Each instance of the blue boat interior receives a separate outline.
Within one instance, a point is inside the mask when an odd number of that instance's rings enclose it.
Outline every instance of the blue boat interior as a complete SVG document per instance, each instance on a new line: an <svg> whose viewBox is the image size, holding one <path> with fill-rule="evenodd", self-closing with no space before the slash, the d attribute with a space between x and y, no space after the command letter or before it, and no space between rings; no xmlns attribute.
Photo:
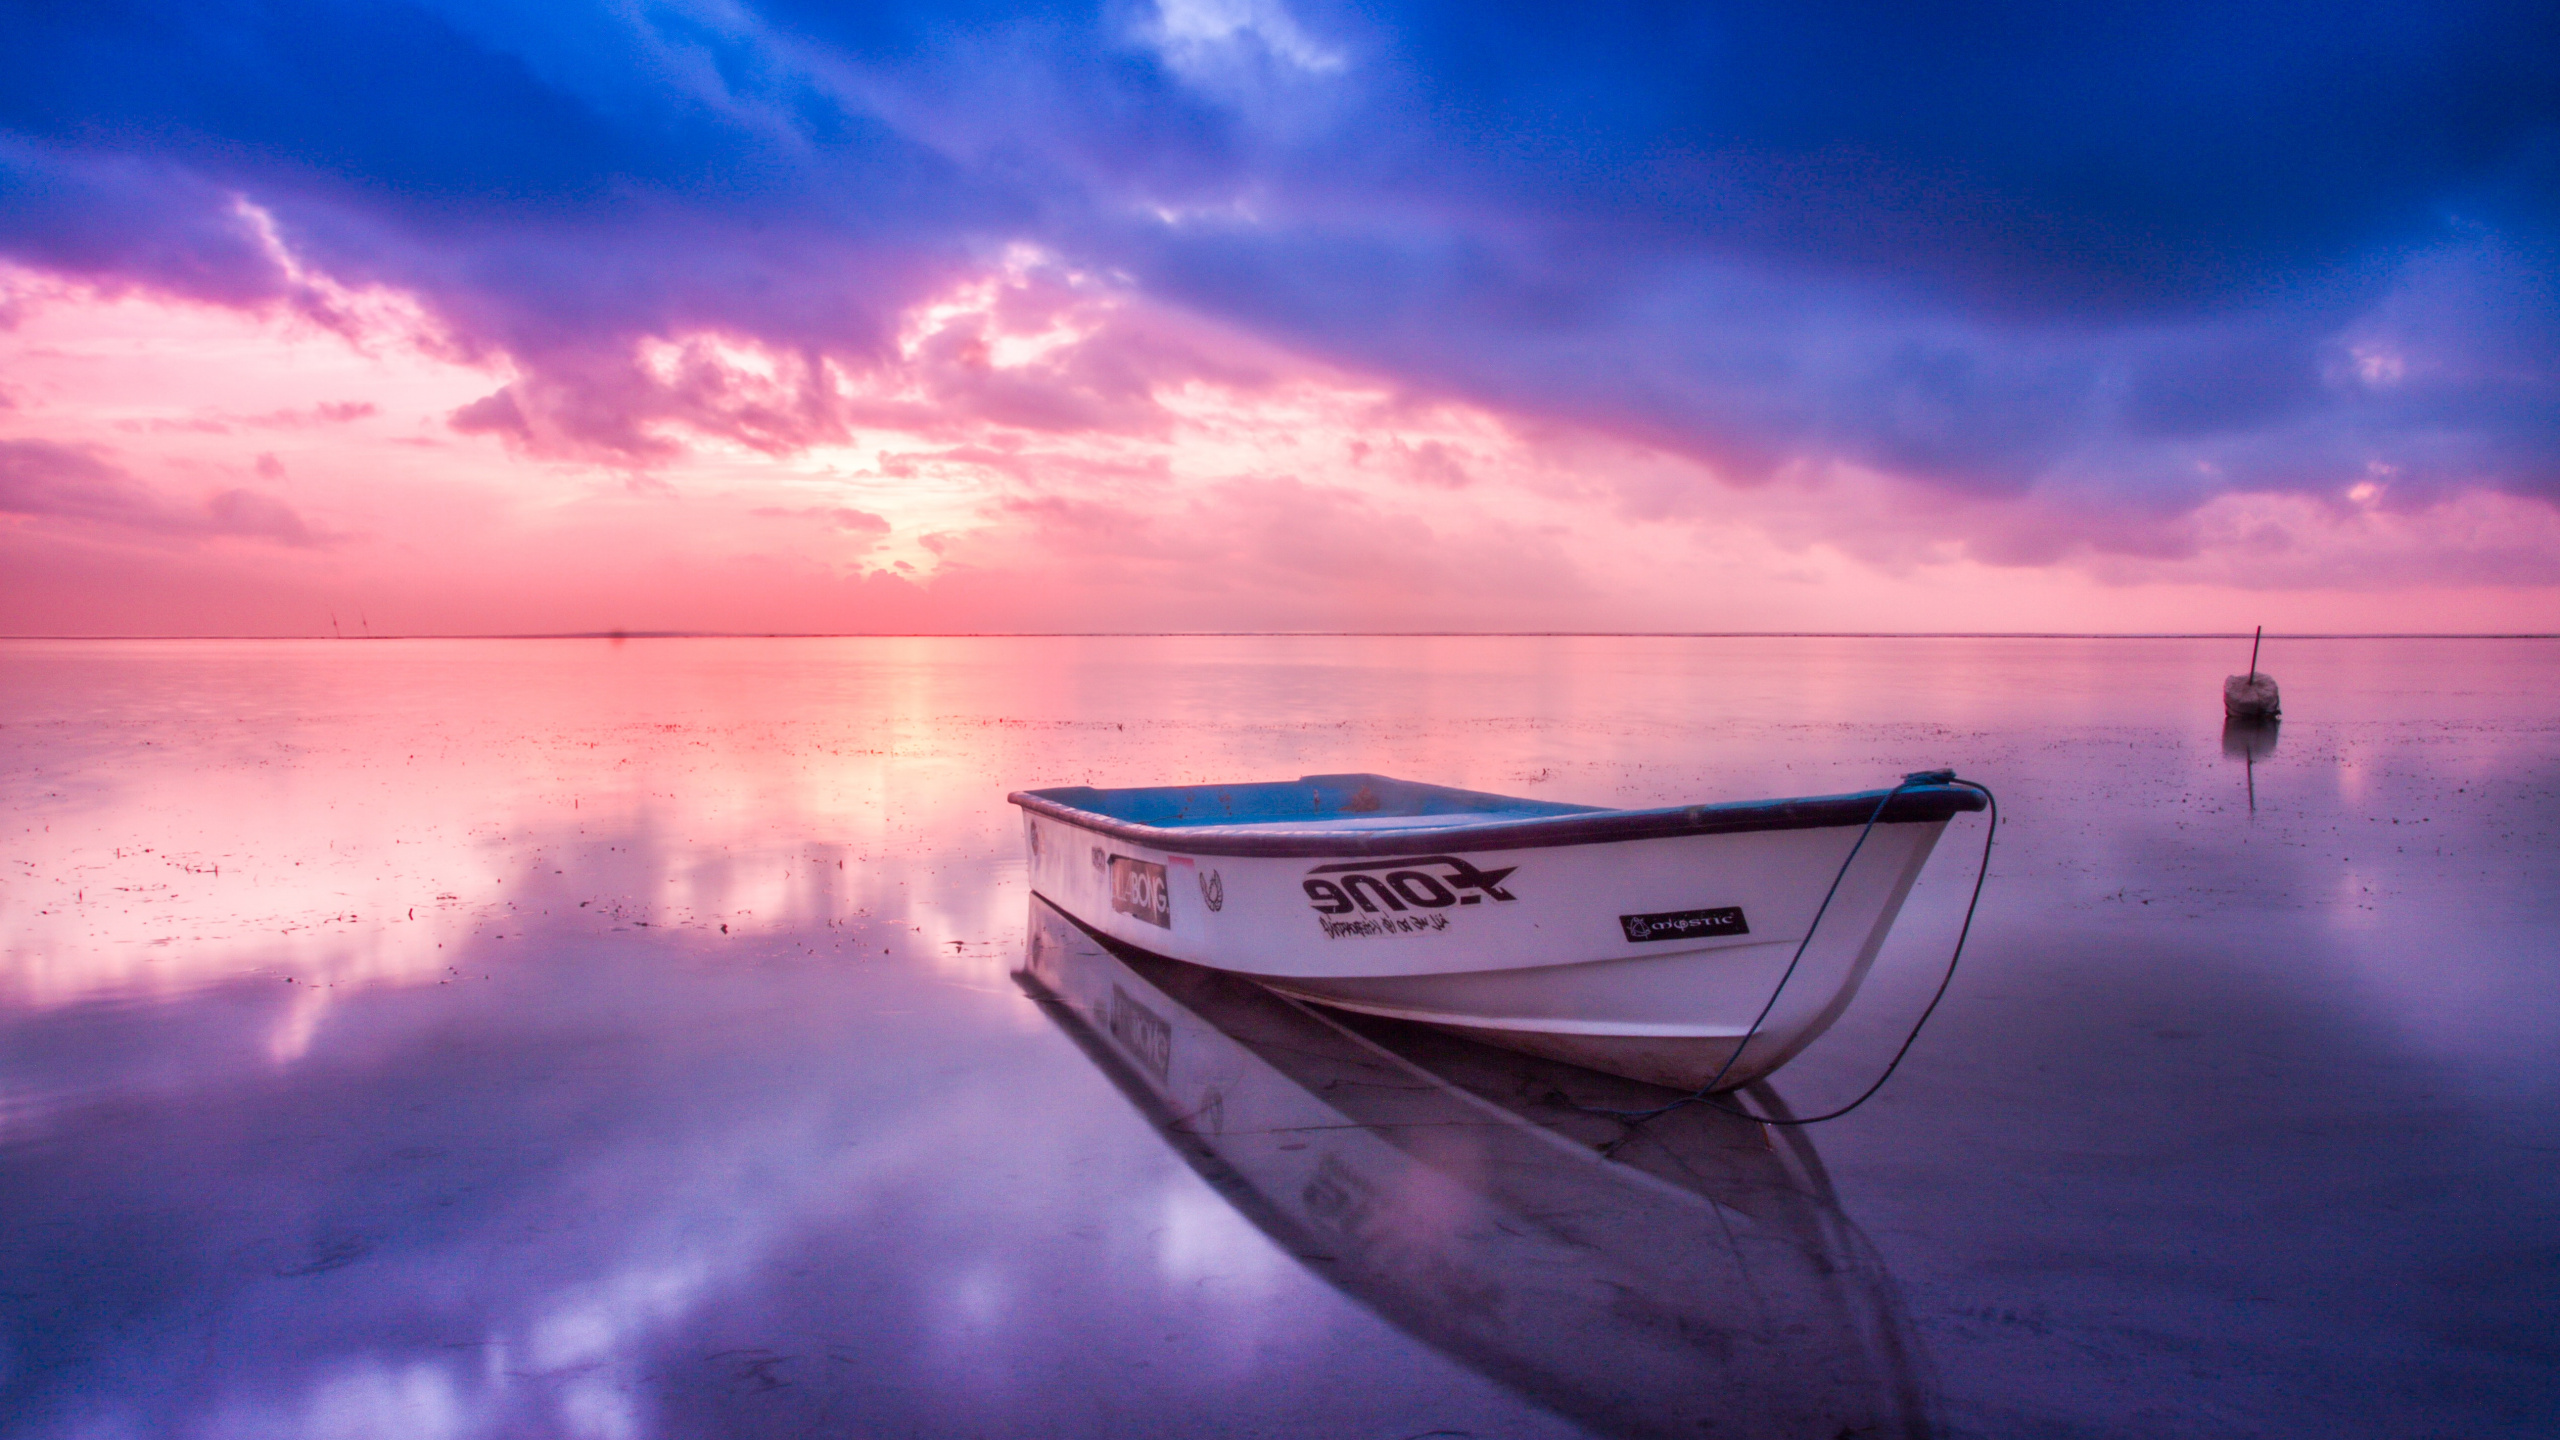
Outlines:
<svg viewBox="0 0 2560 1440"><path fill-rule="evenodd" d="M1371 774L1310 775L1293 782L1102 789L1081 786L1050 788L1029 792L1048 801L1128 823L1164 828L1255 826L1298 826L1403 828L1598 813L1601 807L1557 803L1450 788Z"/></svg>

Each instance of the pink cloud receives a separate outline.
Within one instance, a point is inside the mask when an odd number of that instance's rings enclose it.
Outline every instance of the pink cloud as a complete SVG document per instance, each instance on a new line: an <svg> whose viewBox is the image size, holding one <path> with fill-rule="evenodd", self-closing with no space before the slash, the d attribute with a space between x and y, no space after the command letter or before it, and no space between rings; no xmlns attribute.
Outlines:
<svg viewBox="0 0 2560 1440"><path fill-rule="evenodd" d="M758 506L747 512L759 518L795 520L814 520L857 535L884 536L891 530L890 522L877 515L846 507L800 507Z"/></svg>
<svg viewBox="0 0 2560 1440"><path fill-rule="evenodd" d="M1362 629L2219 629L2235 614L2329 629L2560 627L2552 509L2514 496L2405 496L2384 476L2341 474L2326 495L2241 492L2180 506L2112 504L2083 493L1958 494L1855 468L1790 461L1750 486L1729 483L1712 463L1598 429L1456 403L1290 356L1044 265L1018 259L964 281L904 318L893 355L860 367L708 333L656 338L531 369L416 339L430 330L392 296L337 301L333 327L281 312L40 286L0 345L19 405L0 416L0 632L324 633L329 612L365 609L378 632Z"/></svg>

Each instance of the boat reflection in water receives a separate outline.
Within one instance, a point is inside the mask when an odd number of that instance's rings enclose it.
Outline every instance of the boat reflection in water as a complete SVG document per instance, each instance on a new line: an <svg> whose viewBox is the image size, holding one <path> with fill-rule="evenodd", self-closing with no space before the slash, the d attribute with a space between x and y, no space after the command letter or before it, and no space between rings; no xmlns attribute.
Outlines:
<svg viewBox="0 0 2560 1440"><path fill-rule="evenodd" d="M1633 1127L1573 1107L1658 1105L1667 1093L1409 1024L1306 1007L1233 976L1128 949L1093 935L1035 896L1020 981L1207 1181L1288 1252L1407 1332L1559 1414L1609 1435L1756 1438L1927 1434L1925 1366L1873 1249L1833 1203L1819 1161L1801 1136L1694 1105Z"/></svg>

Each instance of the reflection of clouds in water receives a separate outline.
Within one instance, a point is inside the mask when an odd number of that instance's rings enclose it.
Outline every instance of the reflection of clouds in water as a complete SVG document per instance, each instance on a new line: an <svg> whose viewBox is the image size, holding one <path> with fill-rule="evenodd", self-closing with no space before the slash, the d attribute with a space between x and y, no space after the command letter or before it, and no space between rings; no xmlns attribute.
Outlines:
<svg viewBox="0 0 2560 1440"><path fill-rule="evenodd" d="M2331 929L2351 933L2368 932L2375 928L2377 907L2375 889L2378 876L2351 865L2338 873L2332 885L2330 895L2319 905Z"/></svg>
<svg viewBox="0 0 2560 1440"><path fill-rule="evenodd" d="M394 1366L369 1357L333 1368L305 1393L284 1404L245 1407L222 1416L205 1432L217 1437L294 1436L309 1440L370 1440L398 1435L406 1440L453 1440L480 1432L487 1418L485 1407L470 1400L448 1366L425 1362Z"/></svg>
<svg viewBox="0 0 2560 1440"><path fill-rule="evenodd" d="M2335 748L2332 765L2340 807L2350 810L2361 808L2369 799L2372 786L2370 772L2376 758L2369 745L2358 740L2343 740Z"/></svg>
<svg viewBox="0 0 2560 1440"><path fill-rule="evenodd" d="M1188 1363L1228 1373L1242 1383L1257 1371L1274 1329L1298 1323L1285 1308L1274 1303L1288 1292L1296 1263L1224 1200L1185 1176L1172 1178L1153 1196L1153 1252L1143 1260L1167 1289L1201 1288L1214 1292L1231 1313L1226 1324L1196 1338Z"/></svg>
<svg viewBox="0 0 2560 1440"><path fill-rule="evenodd" d="M978 892L1003 893L981 868L949 866L948 890L969 903L940 907L891 875L844 861L833 846L735 844L706 852L651 829L601 832L595 825L559 834L519 828L509 842L521 851L513 874L498 875L478 903L461 898L367 926L360 908L349 910L339 933L239 935L226 942L145 949L141 958L107 939L83 936L80 915L65 916L55 928L12 937L32 954L13 952L10 973L22 1014L99 1003L120 1005L164 1001L211 989L228 992L260 1016L263 1034L254 1053L272 1066L307 1060L318 1038L350 996L374 990L498 984L571 944L635 945L687 936L726 947L704 952L711 964L750 945L786 944L796 956L910 958L941 935L971 936L966 953L946 947L925 952L937 970L995 989L981 978L990 944L972 926L984 908ZM0 1088L0 1133L15 1133L55 1102L17 1066ZM235 1048L195 1057L193 1074L239 1067L253 1052ZM209 913L226 904L222 891L206 888L204 904ZM128 1058L142 1068L157 1068L160 1058L143 1054ZM35 924L56 926L55 916L34 913ZM1018 1017L1018 1028L1036 1029L1036 1017Z"/></svg>
<svg viewBox="0 0 2560 1440"><path fill-rule="evenodd" d="M1171 1177L1156 1197L1156 1245L1151 1268L1169 1290L1196 1287L1215 1293L1230 1318L1214 1331L1197 1337L1189 1363L1249 1384L1260 1371L1276 1330L1300 1323L1283 1301L1291 1290L1297 1262L1257 1231L1234 1207L1187 1176Z"/></svg>
<svg viewBox="0 0 2560 1440"><path fill-rule="evenodd" d="M107 1399L134 1433L166 1433L162 1404L220 1420L211 1433L306 1436L661 1433L644 1390L668 1348L684 1349L701 1314L828 1218L881 1207L893 1213L958 1133L989 1131L998 1076L955 1072L930 1029L827 1058L828 1040L873 988L908 994L933 982L892 970L844 971L773 936L741 940L698 930L641 937L556 937L551 966L506 986L341 995L342 1026L316 1034L295 1078L252 1066L198 1068L182 1107L153 1113L129 1139L163 1175L218 1175L230 1202L204 1211L197 1232L155 1239L70 1227L94 1179L140 1178L110 1158L98 1174L27 1167L101 1143L79 1106L57 1107L54 1152L16 1151L5 1174L20 1228L0 1265L47 1300L54 1345L15 1347L56 1377L30 1397L68 1407L61 1427L30 1423L29 1435L82 1434L111 1417L61 1392L134 1316L149 1328L202 1323L182 1273L208 1265L233 1277L222 1362L212 1371L183 1365L148 1393ZM120 1007L107 1016L135 1033L134 1054L173 1023L199 1036L268 1031L292 999L212 990L185 1009ZM888 1269L919 1303L940 1285L948 1247L909 1254ZM846 1085L866 1062L915 1078L886 1111ZM138 1242L157 1273L119 1295L84 1294L97 1266L132 1266ZM996 1245L970 1269L998 1297L1014 1286L1010 1255ZM976 1329L1019 1323L998 1305Z"/></svg>
<svg viewBox="0 0 2560 1440"><path fill-rule="evenodd" d="M1007 1276L999 1269L982 1261L947 1276L937 1290L951 1333L947 1338L963 1343L998 1322L1009 1308L1013 1298Z"/></svg>
<svg viewBox="0 0 2560 1440"><path fill-rule="evenodd" d="M698 1256L680 1263L641 1263L620 1270L551 1299L550 1308L532 1320L525 1335L527 1364L534 1372L554 1372L611 1361L628 1348L635 1334L648 1332L683 1312L696 1300L711 1275L711 1268ZM681 1210L694 1211L695 1205L680 1205Z"/></svg>
<svg viewBox="0 0 2560 1440"><path fill-rule="evenodd" d="M1271 1255L1270 1247L1255 1240L1253 1230L1239 1220L1233 1209L1192 1185L1172 1187L1156 1196L1155 1267L1169 1284L1192 1283L1211 1276L1230 1277L1233 1258L1240 1254Z"/></svg>
<svg viewBox="0 0 2560 1440"><path fill-rule="evenodd" d="M796 694L801 668L763 651L750 664L714 643L646 658L577 644L463 648L425 643L376 649L206 645L186 651L190 706L98 706L96 695L131 685L158 653L76 646L12 656L5 766L27 795L0 899L0 1001L45 1006L105 995L167 994L246 973L327 986L432 984L461 944L579 906L626 921L764 933L865 908L918 914L930 940L990 938L986 875L962 860L996 858L985 756L955 765L987 731L984 716L954 723L942 677L874 649L868 669L903 671L894 682Z"/></svg>
<svg viewBox="0 0 2560 1440"><path fill-rule="evenodd" d="M647 1429L631 1389L634 1379L628 1357L656 1335L677 1324L720 1277L714 1265L700 1258L630 1266L550 1300L548 1309L526 1326L525 1366L538 1394L543 1380L559 1381L548 1408L572 1436L637 1436ZM512 1389L519 1375L511 1369L487 1377L492 1389ZM488 1352L495 1361L510 1357L513 1346L492 1342Z"/></svg>
<svg viewBox="0 0 2560 1440"><path fill-rule="evenodd" d="M316 983L296 984L286 1012L267 1036L266 1053L275 1064L282 1065L300 1059L308 1050L329 1007L334 986L325 987Z"/></svg>
<svg viewBox="0 0 2560 1440"><path fill-rule="evenodd" d="M19 1005L50 1007L100 996L174 993L252 975L310 990L272 1047L280 1061L301 1053L332 988L430 984L455 977L457 959L474 942L536 943L560 932L666 928L746 935L806 932L823 939L839 927L899 921L954 975L1001 981L1000 965L964 962L948 941L959 938L984 961L1002 892L983 866L950 865L911 885L866 863L853 845L749 837L700 839L704 826L645 811L626 829L604 829L600 817L553 829L519 824L503 835L472 837L423 814L404 815L393 852L334 837L316 847L291 831L242 842L304 859L202 866L184 888L152 881L155 868L193 865L198 857L135 849L83 864L77 836L58 852L75 863L28 868L0 901L0 940L10 963L1 975ZM117 814L108 822L139 826L145 818ZM493 949L481 957L504 962L512 953Z"/></svg>
<svg viewBox="0 0 2560 1440"><path fill-rule="evenodd" d="M614 1380L580 1377L570 1382L561 1393L558 1412L567 1434L581 1440L637 1440L649 1431L638 1401L627 1385Z"/></svg>

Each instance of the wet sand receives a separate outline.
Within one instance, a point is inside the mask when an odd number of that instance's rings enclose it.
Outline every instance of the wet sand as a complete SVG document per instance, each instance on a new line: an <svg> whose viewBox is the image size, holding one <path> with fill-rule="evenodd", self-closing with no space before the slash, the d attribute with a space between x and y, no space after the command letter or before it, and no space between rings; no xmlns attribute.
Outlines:
<svg viewBox="0 0 2560 1440"><path fill-rule="evenodd" d="M2530 1436L2560 1425L2560 1352L2546 1315L2560 1272L2560 1011L2552 981L2560 870L2560 645L2543 641L2269 641L2288 716L2274 736L2225 736L2219 684L2246 660L2228 641L1254 639L0 644L0 1435L1481 1435L1780 1433L1853 1415L1893 1433ZM1860 789L1939 764L1997 787L2008 819L1965 969L1893 1086L1852 1118L1775 1141L1689 1121L1624 1149L1540 1097L1591 1082L1384 1026L1326 1038L1329 1072L1268 1033L1298 1022L1142 977L1169 1032L1228 1067L1219 1090L1320 1138L1185 1122L1074 1005L1025 982L1040 927L1004 792L1022 785L1264 779L1355 769L1582 803L1636 805ZM1859 1005L1767 1097L1808 1114L1859 1090L1936 980L1969 877L1968 819L1941 846ZM1657 1234L1681 1280L1657 1292L1636 1259ZM1333 1081L1391 1074L1374 1104Z"/></svg>

